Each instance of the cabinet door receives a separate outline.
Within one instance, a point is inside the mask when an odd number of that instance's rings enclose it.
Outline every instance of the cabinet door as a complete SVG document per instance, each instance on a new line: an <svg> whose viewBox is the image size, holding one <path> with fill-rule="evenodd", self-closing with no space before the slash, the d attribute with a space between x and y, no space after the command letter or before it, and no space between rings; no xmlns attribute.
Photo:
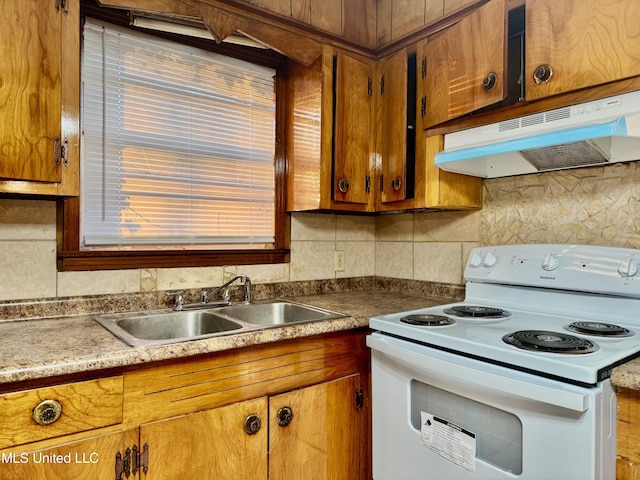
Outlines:
<svg viewBox="0 0 640 480"><path fill-rule="evenodd" d="M372 86L373 73L371 64L340 53L335 56L334 101L334 115L333 136L335 140L333 160L333 195L334 201L365 204L369 202L370 194L370 161L374 149Z"/></svg>
<svg viewBox="0 0 640 480"><path fill-rule="evenodd" d="M402 200L406 198L407 121L407 78L408 74L406 49L404 49L380 63L380 104L378 122L378 135L382 178L380 179L381 193L380 201L384 203Z"/></svg>
<svg viewBox="0 0 640 480"><path fill-rule="evenodd" d="M269 461L269 480L356 480L363 479L366 469L360 462L360 443L366 440L361 437L365 422L364 411L356 408L356 390L360 385L360 375L355 375L271 397L269 401L269 428L270 432ZM290 409L291 414L289 424L280 425L278 419L286 420L285 408Z"/></svg>
<svg viewBox="0 0 640 480"><path fill-rule="evenodd" d="M265 480L267 472L267 400L265 396L257 399L238 403L206 411L144 425L140 427L140 446L148 445L148 468L147 479L232 479ZM262 423L255 433L247 433L244 428L245 421L251 416L249 423L256 427L255 421L258 417Z"/></svg>
<svg viewBox="0 0 640 480"><path fill-rule="evenodd" d="M640 74L640 50L637 45L640 34L640 3L636 0L526 0L526 99L531 100L629 77Z"/></svg>
<svg viewBox="0 0 640 480"><path fill-rule="evenodd" d="M124 434L119 432L42 450L31 450L25 446L1 451L0 476L2 480L47 479L76 479L113 480L116 454L124 451Z"/></svg>
<svg viewBox="0 0 640 480"><path fill-rule="evenodd" d="M423 83L423 94L426 98L426 107L423 126L427 128L500 101L506 96L506 32L507 16L505 0L492 0L447 29L430 37L423 47L423 53L426 63L426 75Z"/></svg>
<svg viewBox="0 0 640 480"><path fill-rule="evenodd" d="M0 3L0 16L3 20L0 32L0 43L3 47L0 71L0 178L52 182L61 182L61 162L59 158L61 130L62 21L64 16L63 7L56 6L53 0L45 2L26 2L19 0L6 0Z"/></svg>

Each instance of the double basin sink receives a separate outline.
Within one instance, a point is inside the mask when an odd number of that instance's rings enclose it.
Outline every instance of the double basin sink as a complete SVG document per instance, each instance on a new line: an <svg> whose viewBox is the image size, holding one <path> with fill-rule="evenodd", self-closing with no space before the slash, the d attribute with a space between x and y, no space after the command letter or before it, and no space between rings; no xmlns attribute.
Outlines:
<svg viewBox="0 0 640 480"><path fill-rule="evenodd" d="M293 302L283 301L273 301L271 302L235 305L213 308L203 308L178 311L170 311L166 310L103 315L95 317L96 321L102 325L113 334L131 346L148 346L168 344L279 326L290 324L304 323L346 317L347 315Z"/></svg>

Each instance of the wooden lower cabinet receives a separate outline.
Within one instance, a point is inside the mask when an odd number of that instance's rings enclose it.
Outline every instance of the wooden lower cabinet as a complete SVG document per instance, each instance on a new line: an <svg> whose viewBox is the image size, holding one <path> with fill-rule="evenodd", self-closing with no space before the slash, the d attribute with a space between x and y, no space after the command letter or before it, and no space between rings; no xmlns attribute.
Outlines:
<svg viewBox="0 0 640 480"><path fill-rule="evenodd" d="M617 425L617 445L616 480L640 480L640 391L618 387L616 391L618 404Z"/></svg>
<svg viewBox="0 0 640 480"><path fill-rule="evenodd" d="M267 471L267 453L268 429L266 424L268 404L267 398L263 397L180 417L147 424L140 427L140 446L149 445L148 474L142 473L141 478L152 479L265 479ZM255 433L247 433L244 429L245 419L254 415L260 419L260 426Z"/></svg>
<svg viewBox="0 0 640 480"><path fill-rule="evenodd" d="M361 383L360 374L347 377L275 396L269 399L269 480L364 480L366 471L360 464L360 452L362 425L363 418L356 403L356 393ZM291 421L286 423L288 413Z"/></svg>
<svg viewBox="0 0 640 480"><path fill-rule="evenodd" d="M230 479L253 480L366 480L371 478L370 455L370 402L368 396L370 376L369 354L365 344L366 328L252 346L192 358L133 367L116 376L44 386L32 389L6 387L6 393L0 394L0 455L0 480L67 480L71 479L112 480ZM62 414L50 425L40 426L32 418L34 409L44 399L55 399L62 407Z"/></svg>
<svg viewBox="0 0 640 480"><path fill-rule="evenodd" d="M124 433L116 432L58 446L41 449L25 447L3 450L0 454L0 480L58 480L75 479L114 480L115 453L124 450Z"/></svg>
<svg viewBox="0 0 640 480"><path fill-rule="evenodd" d="M347 377L269 397L263 397L209 410L140 426L140 447L148 446L148 471L140 473L141 479L195 479L292 480L364 480L360 463L360 423L363 416L358 414L355 393L360 384L360 375Z"/></svg>

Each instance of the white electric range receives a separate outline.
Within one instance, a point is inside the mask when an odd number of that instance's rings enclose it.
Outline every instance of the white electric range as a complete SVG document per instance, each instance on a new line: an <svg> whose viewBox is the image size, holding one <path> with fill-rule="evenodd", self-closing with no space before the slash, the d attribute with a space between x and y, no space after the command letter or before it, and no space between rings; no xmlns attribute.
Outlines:
<svg viewBox="0 0 640 480"><path fill-rule="evenodd" d="M375 480L508 478L537 479L607 479L615 477L615 394L609 380L612 368L640 355L640 254L638 250L578 245L514 245L473 249L465 267L466 295L463 302L375 317L370 319L370 327L376 331L366 340L372 351L374 454L374 476ZM571 462L574 451L592 460Z"/></svg>

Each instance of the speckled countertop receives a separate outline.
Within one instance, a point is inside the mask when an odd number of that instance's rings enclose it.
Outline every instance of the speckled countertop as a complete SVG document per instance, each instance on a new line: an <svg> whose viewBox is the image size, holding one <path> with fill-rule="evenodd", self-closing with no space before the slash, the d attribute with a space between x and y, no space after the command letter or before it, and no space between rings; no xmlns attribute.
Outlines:
<svg viewBox="0 0 640 480"><path fill-rule="evenodd" d="M0 383L7 383L40 379L48 377L121 367L158 361L174 359L283 340L368 326L370 316L432 306L450 302L448 298L408 295L378 291L357 291L291 297L287 299L351 315L347 317L311 323L284 326L172 344L149 347L131 347L114 336L94 320L92 315L84 315L0 322Z"/></svg>
<svg viewBox="0 0 640 480"><path fill-rule="evenodd" d="M82 315L0 322L0 384L41 379L49 377L118 368L164 360L169 360L288 339L293 339L316 334L366 327L371 316L428 307L454 301L450 298L420 295L410 295L375 290L371 291L340 292L288 297L287 299L347 314L348 317L317 322L256 330L205 339L151 347L131 347L114 336L95 321L92 315ZM611 379L615 386L640 390L640 357L614 369Z"/></svg>

